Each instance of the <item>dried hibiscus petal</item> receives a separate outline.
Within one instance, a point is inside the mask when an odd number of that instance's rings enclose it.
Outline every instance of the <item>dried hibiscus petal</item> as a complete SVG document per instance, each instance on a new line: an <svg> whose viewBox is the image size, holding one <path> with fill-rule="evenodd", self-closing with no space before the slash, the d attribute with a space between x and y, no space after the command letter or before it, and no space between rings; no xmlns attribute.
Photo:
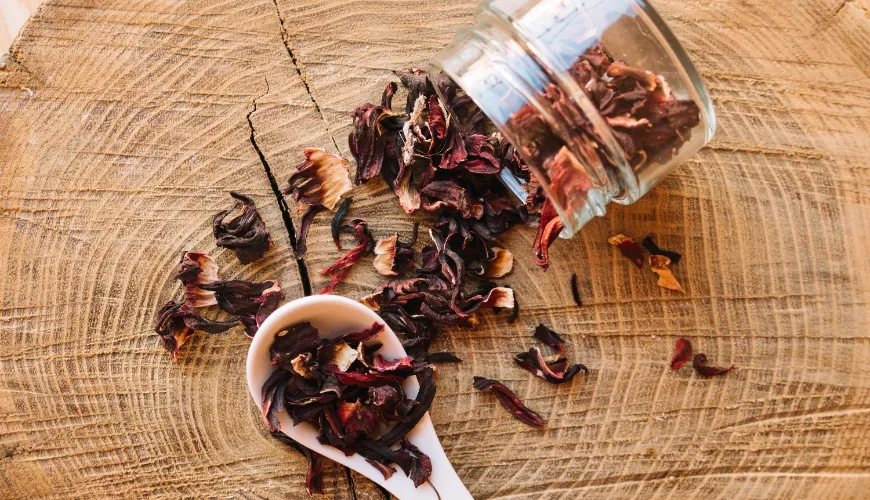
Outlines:
<svg viewBox="0 0 870 500"><path fill-rule="evenodd" d="M483 262L481 272L477 274L486 279L502 278L511 272L513 268L514 260L513 254L509 250L498 247L490 247L489 249L492 254L491 258Z"/></svg>
<svg viewBox="0 0 870 500"><path fill-rule="evenodd" d="M323 456L301 445L279 430L271 433L272 437L285 444L294 448L307 459L309 468L306 480L306 490L309 496L314 496L315 493L323 494L322 478L323 468Z"/></svg>
<svg viewBox="0 0 870 500"><path fill-rule="evenodd" d="M351 226L345 226L345 230L352 231L358 243L359 244L341 257L331 266L320 271L320 275L326 275L330 277L330 281L320 292L320 294L327 294L331 293L337 285L347 277L353 265L363 257L372 252L374 248L374 241L368 229L366 222L361 220L354 220Z"/></svg>
<svg viewBox="0 0 870 500"><path fill-rule="evenodd" d="M385 89L382 99L382 105L366 104L357 108L353 113L353 127L348 139L351 152L357 162L356 184L364 183L380 174L388 154L387 149L389 144L394 144L397 131L401 129L401 124L397 128L393 122L396 116L390 108L391 99L396 90L396 83L389 83Z"/></svg>
<svg viewBox="0 0 870 500"><path fill-rule="evenodd" d="M682 293L686 293L674 276L668 266L671 262L668 257L661 255L650 255L649 259L652 271L659 275L659 278L657 284L661 287L672 290Z"/></svg>
<svg viewBox="0 0 870 500"><path fill-rule="evenodd" d="M414 253L413 247L416 242L418 234L419 223L415 223L411 239L407 244L398 240L398 233L391 237L381 239L375 244L374 252L376 256L373 263L379 274L386 276L395 276L403 274L412 268Z"/></svg>
<svg viewBox="0 0 870 500"><path fill-rule="evenodd" d="M277 281L269 280L261 283L238 280L220 281L212 283L205 283L196 285L203 289L214 292L217 303L221 309L231 314L238 316L245 328L245 332L248 336L253 337L262 323L278 306L284 298L284 294Z"/></svg>
<svg viewBox="0 0 870 500"><path fill-rule="evenodd" d="M662 255L668 257L671 261L672 264L677 264L683 256L676 252L664 250L658 247L654 242L650 236L647 236L642 242L643 247L652 255Z"/></svg>
<svg viewBox="0 0 870 500"><path fill-rule="evenodd" d="M223 211L215 215L213 222L213 231L217 246L232 249L236 255L241 264L247 264L262 258L265 253L272 245L269 233L253 201L250 197L230 191L231 196L237 200L235 215L227 219L232 210Z"/></svg>
<svg viewBox="0 0 870 500"><path fill-rule="evenodd" d="M291 194L297 202L301 201L308 205L302 219L301 227L294 252L297 259L303 258L307 251L307 237L310 226L317 214L324 210L334 210L342 196L352 189L352 184L348 175L349 163L339 155L331 153L319 148L309 148L304 151L305 160L296 167L296 171L289 179L290 186L283 193Z"/></svg>
<svg viewBox="0 0 870 500"><path fill-rule="evenodd" d="M484 213L484 206L480 200L475 200L466 189L451 181L435 181L428 184L419 191L423 198L422 206L429 211L433 211L443 208L449 208L455 210L463 217L467 218L480 219Z"/></svg>
<svg viewBox="0 0 870 500"><path fill-rule="evenodd" d="M316 349L320 342L319 331L308 322L303 322L292 325L288 328L277 333L273 342L270 347L270 356L272 361L272 365L280 367L286 370L291 370L291 361L304 352Z"/></svg>
<svg viewBox="0 0 870 500"><path fill-rule="evenodd" d="M675 347L675 354L671 361L671 370L677 370L680 368L692 358L692 351L693 351L691 342L687 339L683 338L679 338L676 342Z"/></svg>
<svg viewBox="0 0 870 500"><path fill-rule="evenodd" d="M540 223L534 244L535 262L545 270L549 268L549 249L561 233L564 227L563 223L549 198L547 198L542 209Z"/></svg>
<svg viewBox="0 0 870 500"><path fill-rule="evenodd" d="M554 331L548 328L544 324L539 324L534 332L533 337L547 345L559 356L563 355L563 346L564 342L563 338Z"/></svg>
<svg viewBox="0 0 870 500"><path fill-rule="evenodd" d="M578 307L582 307L582 303L578 287L578 278L576 273L572 274L570 283L573 300Z"/></svg>
<svg viewBox="0 0 870 500"><path fill-rule="evenodd" d="M210 333L218 333L228 330L237 324L237 320L223 321L215 321L204 318L190 307L183 303L177 304L173 301L169 301L159 310L155 331L160 337L165 348L172 355L173 359L177 358L179 347L183 345L194 332L198 330Z"/></svg>
<svg viewBox="0 0 870 500"><path fill-rule="evenodd" d="M693 367L698 374L706 377L721 376L733 370L734 366L733 364L727 368L720 368L707 366L707 358L705 354L699 353L693 357Z"/></svg>
<svg viewBox="0 0 870 500"><path fill-rule="evenodd" d="M506 409L518 420L536 428L542 428L546 425L546 421L538 414L525 406L517 397L513 392L501 383L497 381L477 376L475 376L473 383L475 388L484 392L491 392L495 395L502 406Z"/></svg>
<svg viewBox="0 0 870 500"><path fill-rule="evenodd" d="M181 280L185 285L185 304L190 308L206 307L218 304L214 292L200 288L201 284L210 284L220 281L218 265L207 254L196 252L185 252L179 265L175 278Z"/></svg>
<svg viewBox="0 0 870 500"><path fill-rule="evenodd" d="M295 200L302 201L310 206L320 205L331 211L335 209L343 195L352 189L352 184L349 177L349 163L341 155L330 153L320 148L306 148L304 152L305 159L296 167L296 171L289 179L290 187L285 190L285 194L292 194Z"/></svg>
<svg viewBox="0 0 870 500"><path fill-rule="evenodd" d="M618 234L608 239L609 243L617 247L623 255L633 262L638 268L642 268L644 261L644 251L642 247L636 243L629 237L622 234Z"/></svg>
<svg viewBox="0 0 870 500"><path fill-rule="evenodd" d="M334 243L337 249L341 250L342 246L340 240L340 234L342 223L348 212L353 199L348 196L341 204L337 210L331 222L331 234Z"/></svg>
<svg viewBox="0 0 870 500"><path fill-rule="evenodd" d="M587 368L581 364L571 366L563 355L563 348L564 340L554 331L541 324L534 331L534 337L551 348L555 354L553 358L545 359L538 347L532 347L528 351L515 355L516 364L531 373L553 384L560 384L570 381L581 371L588 372Z"/></svg>
<svg viewBox="0 0 870 500"><path fill-rule="evenodd" d="M294 252L294 256L298 259L303 258L307 253L307 238L312 224L317 214L327 209L319 205L308 207L302 217L299 231L297 235L297 243Z"/></svg>

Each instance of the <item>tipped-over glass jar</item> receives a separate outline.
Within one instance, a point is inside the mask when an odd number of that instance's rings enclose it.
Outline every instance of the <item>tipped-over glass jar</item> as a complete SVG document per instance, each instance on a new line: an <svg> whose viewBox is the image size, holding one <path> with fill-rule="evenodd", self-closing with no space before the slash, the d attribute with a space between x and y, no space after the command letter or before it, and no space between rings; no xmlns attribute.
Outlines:
<svg viewBox="0 0 870 500"><path fill-rule="evenodd" d="M440 97L464 130L481 126L478 114L467 109L476 105L517 150L534 176L518 176L506 170L501 175L507 186L524 200L539 182L564 223L563 236L569 237L593 217L604 215L608 203L632 204L711 139L715 130L715 116L705 85L673 35L655 11L644 0L489 0L481 3L473 26L460 31L452 43L433 59L429 70Z"/></svg>

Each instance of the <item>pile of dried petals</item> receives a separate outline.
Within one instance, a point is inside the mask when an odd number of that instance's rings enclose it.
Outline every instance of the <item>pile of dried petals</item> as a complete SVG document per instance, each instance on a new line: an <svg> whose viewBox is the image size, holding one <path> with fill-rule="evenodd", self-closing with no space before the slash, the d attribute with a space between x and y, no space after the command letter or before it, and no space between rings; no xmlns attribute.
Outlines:
<svg viewBox="0 0 870 500"><path fill-rule="evenodd" d="M175 278L183 282L185 289L183 302L179 304L171 300L159 311L157 324L155 330L161 338L165 348L176 358L180 347L197 330L212 333L223 332L241 323L248 337L253 337L260 325L277 307L284 298L284 294L277 281L253 282L238 280L223 281L218 274L218 267L207 254L195 252L185 252L182 256ZM223 311L235 317L225 321L210 320L200 315L199 310L216 305Z"/></svg>
<svg viewBox="0 0 870 500"><path fill-rule="evenodd" d="M277 307L284 298L284 294L277 281L253 282L238 280L225 281L220 278L218 265L207 254L196 252L184 252L174 277L184 283L184 301L180 303L171 300L160 309L155 329L165 347L175 360L179 349L195 331L214 333L223 332L241 323L248 337L253 337L260 325ZM232 210L223 211L215 215L213 222L213 230L217 246L229 248L234 251L240 262L244 264L260 259L272 245L268 231L251 198L237 193L229 193L237 200L235 216L227 219ZM214 306L234 317L223 321L209 319L200 315L201 310Z"/></svg>
<svg viewBox="0 0 870 500"><path fill-rule="evenodd" d="M270 350L274 371L262 388L262 409L264 418L272 433L281 432L280 414L285 411L295 425L306 421L320 431L319 442L337 448L349 456L358 453L389 479L395 472L392 465L397 465L418 486L427 481L432 469L430 458L404 438L430 409L436 390L432 369L428 364L408 357L388 361L377 352L381 346L375 338L385 327L376 322L370 328L328 340L321 339L318 330L307 322L293 325L277 334ZM413 375L420 375L420 387L415 399L407 399L401 385L404 379ZM308 485L317 484L319 470L310 456Z"/></svg>
<svg viewBox="0 0 870 500"><path fill-rule="evenodd" d="M657 283L661 288L686 293L677 280L668 266L673 263L679 262L681 255L677 253L660 249L649 236L644 239L643 246L637 244L633 239L622 234L619 234L609 238L608 242L618 248L623 255L634 263L639 268L643 268L645 254L644 247L650 252L649 259L651 270L660 276Z"/></svg>

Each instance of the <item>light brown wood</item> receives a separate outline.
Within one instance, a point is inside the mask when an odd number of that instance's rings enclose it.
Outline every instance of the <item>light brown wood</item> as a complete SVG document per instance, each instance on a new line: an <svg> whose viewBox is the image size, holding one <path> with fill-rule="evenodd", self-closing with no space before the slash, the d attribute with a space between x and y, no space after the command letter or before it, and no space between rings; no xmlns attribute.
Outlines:
<svg viewBox="0 0 870 500"><path fill-rule="evenodd" d="M556 243L550 272L537 270L531 258L532 231L515 229L503 241L518 256L516 270L505 281L514 287L524 310L516 326L486 315L478 330L447 332L434 348L461 352L463 364L438 368L438 394L431 413L448 455L476 498L863 498L870 489L870 314L870 173L870 23L861 1L739 2L660 0L655 4L684 44L709 85L720 118L717 140L647 197L591 223L575 239ZM279 278L292 298L302 290L265 170L251 142L251 131L273 174L283 184L305 145L346 151L350 109L378 97L392 70L421 64L473 18L474 1L270 0L245 1L67 0L48 2L20 34L0 78L0 385L0 497L185 497L304 498L304 461L268 438L244 384L246 338L239 332L197 338L176 364L159 348L151 327L157 307L180 292L169 276L181 249L212 251L228 276ZM254 194L277 246L254 266L239 266L232 256L214 248L208 219L229 204L228 189ZM568 339L569 357L590 367L592 373L569 385L553 387L512 366L511 356L533 344L529 336L538 321L554 327ZM605 240L613 234L657 235L660 244L686 255L673 269L687 291L685 297L657 288L653 274L633 268ZM381 183L355 189L352 215L368 219L377 237L412 225ZM526 428L470 386L473 374L500 378L550 421L545 432ZM723 379L707 380L667 369L675 340L684 335L719 364L734 362L738 368ZM381 498L367 480L330 466L328 498ZM323 217L312 231L307 262L318 289L317 271L336 258ZM381 282L371 266L361 265L336 292L356 297ZM569 288L570 273L579 274L584 308L574 307Z"/></svg>

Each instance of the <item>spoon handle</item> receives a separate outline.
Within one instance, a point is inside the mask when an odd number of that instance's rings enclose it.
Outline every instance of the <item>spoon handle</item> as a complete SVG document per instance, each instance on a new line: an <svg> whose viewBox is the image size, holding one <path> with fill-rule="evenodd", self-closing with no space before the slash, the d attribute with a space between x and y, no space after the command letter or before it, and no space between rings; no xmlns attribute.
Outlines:
<svg viewBox="0 0 870 500"><path fill-rule="evenodd" d="M428 412L412 432L414 435L413 442L418 443L417 446L428 455L432 463L432 472L429 479L430 486L437 492L436 499L438 496L442 500L473 500L473 498L453 468L439 441L431 421Z"/></svg>

